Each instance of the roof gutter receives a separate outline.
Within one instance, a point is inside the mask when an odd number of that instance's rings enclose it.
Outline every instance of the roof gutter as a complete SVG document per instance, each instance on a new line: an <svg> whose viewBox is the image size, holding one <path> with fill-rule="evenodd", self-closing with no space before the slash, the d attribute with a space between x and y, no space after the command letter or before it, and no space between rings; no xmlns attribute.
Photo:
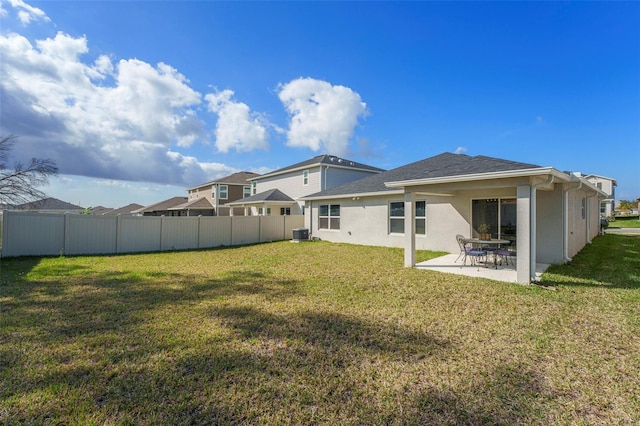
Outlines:
<svg viewBox="0 0 640 426"><path fill-rule="evenodd" d="M400 187L426 185L446 183L450 183L472 181L518 177L526 177L542 175L550 175L561 180L569 180L570 178L567 174L559 171L551 167L545 167L543 168L538 168L514 170L495 172L458 175L446 177L430 178L407 180L399 181L385 182L385 186L394 188Z"/></svg>

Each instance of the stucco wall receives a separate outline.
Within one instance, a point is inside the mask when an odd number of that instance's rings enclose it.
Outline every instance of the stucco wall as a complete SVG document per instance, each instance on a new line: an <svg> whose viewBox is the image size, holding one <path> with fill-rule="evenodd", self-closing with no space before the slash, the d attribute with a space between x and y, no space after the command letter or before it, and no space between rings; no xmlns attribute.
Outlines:
<svg viewBox="0 0 640 426"><path fill-rule="evenodd" d="M395 247L405 247L405 234L389 234L388 216L389 202L403 202L403 195L390 195L392 196L363 197L358 200L348 199L338 199L312 203L313 209L307 208L307 213L311 212L311 216L305 214L306 219L305 226L309 227L313 236L327 241ZM467 237L471 236L471 200L477 198L506 198L515 197L515 189L506 188L489 190L460 191L455 197L443 196L416 196L416 201L426 201L426 235L416 235L416 248L423 250L435 250L456 253L459 249L454 236L461 234ZM319 204L341 204L340 230L318 230L318 208Z"/></svg>
<svg viewBox="0 0 640 426"><path fill-rule="evenodd" d="M536 226L537 234L536 251L538 263L562 263L563 255L563 243L564 239L563 230L563 193L561 184L555 184L553 191L539 190L536 191L537 203Z"/></svg>
<svg viewBox="0 0 640 426"><path fill-rule="evenodd" d="M311 235L327 241L396 247L405 247L405 234L390 234L388 222L389 203L393 201L403 201L403 196L398 194L384 196L338 199L308 202L305 214L305 226L310 229ZM458 233L466 237L473 236L471 224L471 205L473 199L494 198L516 198L516 188L492 188L488 189L466 190L456 191L455 196L416 196L415 201L425 200L427 214L426 235L416 235L416 249L445 251L455 253L459 250L455 237ZM555 185L551 191L537 190L537 243L536 247L537 261L543 263L562 263L564 256L563 250L564 236L562 203L563 193L561 185ZM569 257L574 255L587 243L587 231L586 218L582 220L581 199L587 194L581 191L569 192ZM318 208L319 204L341 204L340 230L318 230ZM594 197L587 202L590 216L589 234L591 239L598 235L598 199Z"/></svg>

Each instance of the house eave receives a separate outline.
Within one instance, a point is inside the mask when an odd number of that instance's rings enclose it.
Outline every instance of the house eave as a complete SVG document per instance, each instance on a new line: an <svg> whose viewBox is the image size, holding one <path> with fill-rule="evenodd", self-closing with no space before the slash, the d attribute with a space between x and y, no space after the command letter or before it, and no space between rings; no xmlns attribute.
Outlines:
<svg viewBox="0 0 640 426"><path fill-rule="evenodd" d="M358 193L341 194L335 195L330 195L306 197L302 197L298 200L305 201L312 201L328 199L338 199L360 197L369 197L390 195L394 195L403 194L404 191L400 190L384 190L386 191L381 191Z"/></svg>
<svg viewBox="0 0 640 426"><path fill-rule="evenodd" d="M255 206L270 205L294 205L297 203L294 201L277 201L264 200L260 201L242 202L237 202L227 203L226 206L233 207Z"/></svg>
<svg viewBox="0 0 640 426"><path fill-rule="evenodd" d="M460 175L434 178L416 179L397 181L385 182L386 186L392 188L403 188L413 186L418 186L474 181L511 178L518 177L523 177L546 176L551 175L563 181L572 181L572 177L551 167L546 167L544 168L538 168L514 170L494 172Z"/></svg>

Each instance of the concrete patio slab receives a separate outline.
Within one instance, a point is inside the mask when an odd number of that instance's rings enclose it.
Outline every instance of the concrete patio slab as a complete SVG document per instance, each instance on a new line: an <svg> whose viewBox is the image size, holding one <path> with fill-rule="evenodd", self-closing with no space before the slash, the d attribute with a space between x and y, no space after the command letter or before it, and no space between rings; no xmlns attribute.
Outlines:
<svg viewBox="0 0 640 426"><path fill-rule="evenodd" d="M512 265L498 265L497 269L490 267L468 265L462 265L462 258L456 262L458 254L449 254L444 256L432 259L416 264L414 268L468 276L473 277L485 278L505 282L517 283L517 277L516 266ZM550 265L547 264L536 264L536 280L539 280L541 275Z"/></svg>

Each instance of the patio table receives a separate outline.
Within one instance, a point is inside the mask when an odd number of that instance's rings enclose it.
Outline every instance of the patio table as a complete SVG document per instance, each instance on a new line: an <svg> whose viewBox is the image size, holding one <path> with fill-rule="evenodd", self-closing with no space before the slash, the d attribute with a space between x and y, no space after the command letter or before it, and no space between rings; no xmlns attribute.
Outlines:
<svg viewBox="0 0 640 426"><path fill-rule="evenodd" d="M487 247L494 247L498 248L502 245L507 245L513 243L509 240L503 239L490 239L468 238L464 241L472 244L482 247L480 248ZM493 258L494 262L494 269L497 269L497 256L494 254ZM485 264L486 266L486 261Z"/></svg>

